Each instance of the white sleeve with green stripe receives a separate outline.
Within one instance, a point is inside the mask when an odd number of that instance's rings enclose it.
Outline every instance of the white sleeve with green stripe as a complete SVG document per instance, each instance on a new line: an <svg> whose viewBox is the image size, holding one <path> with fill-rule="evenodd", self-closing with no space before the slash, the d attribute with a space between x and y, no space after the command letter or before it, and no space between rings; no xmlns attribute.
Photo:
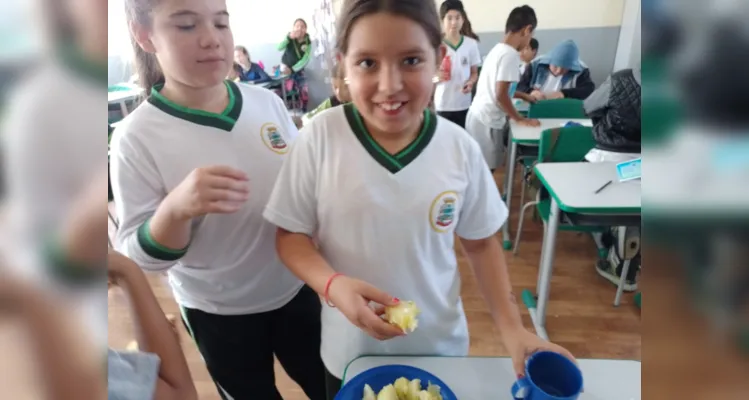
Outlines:
<svg viewBox="0 0 749 400"><path fill-rule="evenodd" d="M119 133L115 130L113 137L110 171L117 217L120 224L114 245L116 249L133 260L142 268L149 271L163 271L173 266L186 253L188 249L169 249L156 242L151 236L148 223L167 193L152 157L146 146L131 138Z"/></svg>

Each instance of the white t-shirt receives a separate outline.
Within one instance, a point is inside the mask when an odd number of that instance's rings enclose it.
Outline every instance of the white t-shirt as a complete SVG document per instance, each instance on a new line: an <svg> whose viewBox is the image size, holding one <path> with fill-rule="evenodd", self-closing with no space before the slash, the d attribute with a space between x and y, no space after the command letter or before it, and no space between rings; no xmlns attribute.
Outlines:
<svg viewBox="0 0 749 400"><path fill-rule="evenodd" d="M554 92L557 92L561 90L561 86L563 75L558 75L556 76L550 73L546 76L546 79L539 90L543 93L546 94Z"/></svg>
<svg viewBox="0 0 749 400"><path fill-rule="evenodd" d="M461 111L466 110L471 106L472 93L462 93L463 86L470 77L472 67L476 67L481 64L481 58L478 46L478 42L472 38L463 36L459 44L455 47L446 42L447 54L451 60L451 80L437 84L435 91L434 102L436 111Z"/></svg>
<svg viewBox="0 0 749 400"><path fill-rule="evenodd" d="M275 247L275 226L265 221L262 214L290 145L298 133L280 98L268 90L247 85L227 82L231 96L228 108L222 115L188 109L172 103L157 92L124 119L112 135L111 179L120 226L114 246L147 271L168 271L169 281L178 304L210 313L225 315L249 314L274 310L284 305L293 298L303 285L278 259ZM194 219L192 224L191 241L187 251L168 250L154 242L147 228L147 223L163 199L195 169L213 165L225 165L244 171L249 177L250 197L241 210L232 214L210 214Z"/></svg>
<svg viewBox="0 0 749 400"><path fill-rule="evenodd" d="M66 54L61 58L42 61L8 94L0 129L2 144L3 179L6 183L1 229L3 236L4 266L13 270L42 290L60 295L68 304L70 323L83 323L93 345L105 350L108 336L106 315L107 311L106 288L103 284L72 290L49 273L49 262L44 251L51 240L56 240L69 222L71 214L81 203L86 192L106 170L104 129L107 123L107 116L101 111L106 87L105 65L92 65L76 53Z"/></svg>
<svg viewBox="0 0 749 400"><path fill-rule="evenodd" d="M512 82L509 95L512 99L520 77L518 67L521 63L520 55L517 50L504 43L498 43L489 53L484 60L477 87L476 95L470 107L471 112L476 114L483 123L491 128L500 129L505 125L506 112L500 108L497 102L496 82Z"/></svg>
<svg viewBox="0 0 749 400"><path fill-rule="evenodd" d="M300 138L295 142L284 165L264 215L270 221L284 229L317 238L321 254L336 271L369 283L403 300L413 300L422 310L417 330L405 337L382 342L372 338L351 323L336 308L322 307L322 358L329 371L340 379L348 362L363 354L403 354L466 355L469 347L469 337L460 295L460 278L454 249L454 233L463 238L477 240L495 235L509 214L476 142L459 127L426 111L421 133L410 146L393 156L386 152L370 136L354 106L347 104L323 112L303 128Z"/></svg>

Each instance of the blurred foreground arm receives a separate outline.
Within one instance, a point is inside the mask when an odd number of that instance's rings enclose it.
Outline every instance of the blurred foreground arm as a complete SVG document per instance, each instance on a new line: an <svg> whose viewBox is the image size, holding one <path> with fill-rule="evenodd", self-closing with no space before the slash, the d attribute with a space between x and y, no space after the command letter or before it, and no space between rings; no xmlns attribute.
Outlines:
<svg viewBox="0 0 749 400"><path fill-rule="evenodd" d="M133 261L110 249L108 261L110 277L125 293L130 305L139 349L144 352L156 355L161 360L153 398L157 400L186 400L197 399L197 393L181 347L171 325L162 311L156 299L144 274Z"/></svg>

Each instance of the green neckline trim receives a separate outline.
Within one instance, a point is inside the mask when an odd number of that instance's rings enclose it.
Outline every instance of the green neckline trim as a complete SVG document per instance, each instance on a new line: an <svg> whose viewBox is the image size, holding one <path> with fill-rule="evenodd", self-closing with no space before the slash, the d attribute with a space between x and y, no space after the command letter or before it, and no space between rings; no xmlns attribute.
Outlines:
<svg viewBox="0 0 749 400"><path fill-rule="evenodd" d="M59 56L64 65L80 76L100 85L108 85L108 64L95 61L85 55L81 49L72 44L62 45L59 51Z"/></svg>
<svg viewBox="0 0 749 400"><path fill-rule="evenodd" d="M392 173L396 173L403 169L420 155L431 140L436 130L437 122L437 118L427 109L424 110L424 118L421 129L414 141L394 155L389 153L377 143L368 131L360 114L352 102L344 105L344 111L348 122L352 130L360 142L371 156L380 164Z"/></svg>
<svg viewBox="0 0 749 400"><path fill-rule="evenodd" d="M447 41L447 38L443 39L443 42L448 46L454 50L457 51L463 43L464 41L464 37L465 36L461 35L460 40L457 45L454 46L454 45Z"/></svg>
<svg viewBox="0 0 749 400"><path fill-rule="evenodd" d="M178 118L186 120L200 125L209 126L228 131L231 131L236 123L241 112L242 104L242 96L239 88L236 83L228 80L224 81L230 101L223 112L219 114L197 109L194 109L177 104L163 96L159 91L163 88L163 84L156 85L152 89L149 97L148 102L165 112Z"/></svg>

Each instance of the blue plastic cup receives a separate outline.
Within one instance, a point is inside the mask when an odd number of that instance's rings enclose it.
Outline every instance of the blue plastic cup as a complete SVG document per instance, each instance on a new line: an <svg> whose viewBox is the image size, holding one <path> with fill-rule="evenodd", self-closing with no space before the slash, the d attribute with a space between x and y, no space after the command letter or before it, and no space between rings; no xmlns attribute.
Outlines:
<svg viewBox="0 0 749 400"><path fill-rule="evenodd" d="M545 351L532 355L526 363L525 376L513 385L511 394L515 400L577 400L583 388L583 380L581 371L571 360L557 353Z"/></svg>

